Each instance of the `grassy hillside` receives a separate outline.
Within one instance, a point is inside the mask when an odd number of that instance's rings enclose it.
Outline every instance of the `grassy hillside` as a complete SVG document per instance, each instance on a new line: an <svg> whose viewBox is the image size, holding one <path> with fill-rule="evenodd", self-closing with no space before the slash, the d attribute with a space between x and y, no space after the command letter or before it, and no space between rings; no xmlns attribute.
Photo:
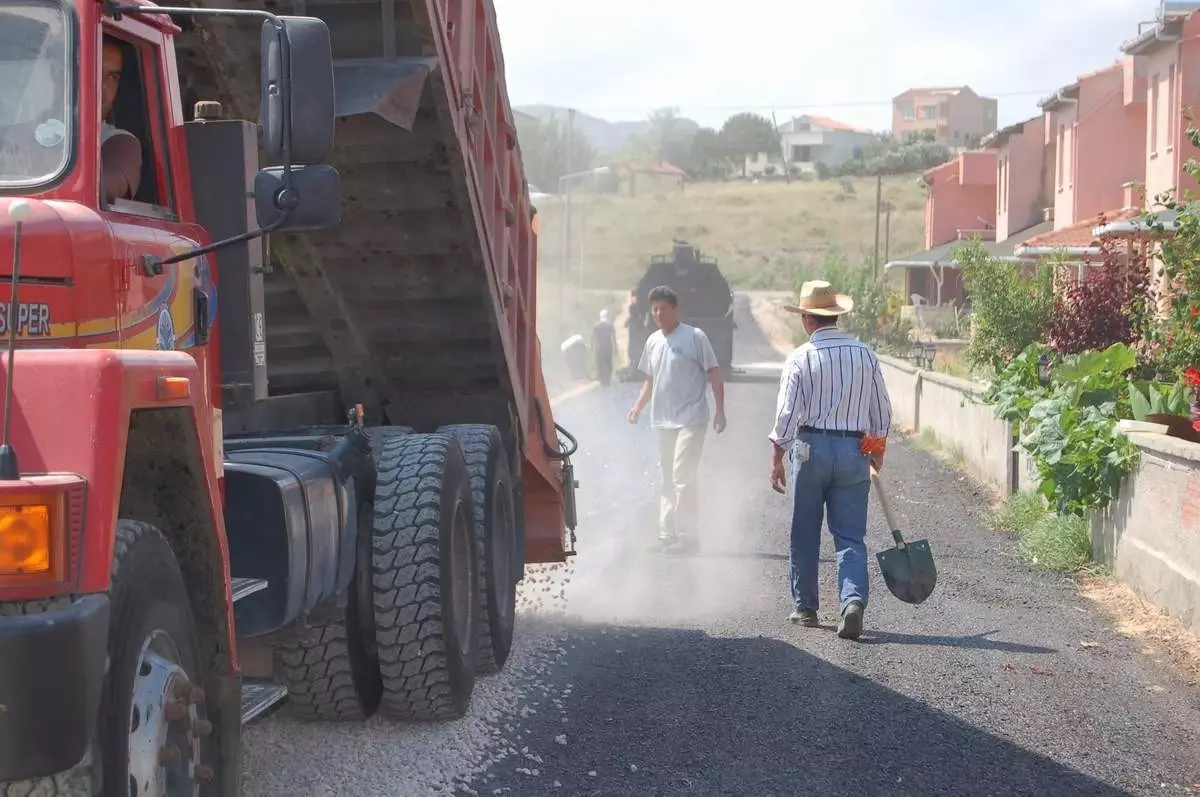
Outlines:
<svg viewBox="0 0 1200 797"><path fill-rule="evenodd" d="M653 197L627 197L579 194L573 196L571 268L566 280L569 290L582 284L585 289L631 289L640 277L651 255L670 253L673 236L684 238L718 259L723 272L738 289L791 289L795 278L811 273L823 262L827 247L836 247L853 261L871 255L874 240L875 178L849 180L706 183L687 186L685 193ZM883 198L893 204L890 253L894 259L923 249L924 195L914 175L884 179ZM563 202L543 199L540 203L539 271L544 283L557 281L563 261ZM881 257L884 238L881 225Z"/></svg>

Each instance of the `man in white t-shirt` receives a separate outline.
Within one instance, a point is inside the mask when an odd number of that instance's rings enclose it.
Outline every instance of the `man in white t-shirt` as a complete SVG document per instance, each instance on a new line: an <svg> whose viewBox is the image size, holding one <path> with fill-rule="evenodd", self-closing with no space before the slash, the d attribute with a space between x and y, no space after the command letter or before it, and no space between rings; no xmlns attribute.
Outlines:
<svg viewBox="0 0 1200 797"><path fill-rule="evenodd" d="M651 313L659 329L647 338L637 367L646 377L640 395L627 415L630 424L635 424L648 403L651 425L659 439L661 470L661 493L659 527L660 547L694 548L698 516L698 469L709 419L708 389L711 385L715 406L713 425L719 435L726 427L723 381L711 343L702 330L679 321L678 296L668 286L658 286L647 295Z"/></svg>

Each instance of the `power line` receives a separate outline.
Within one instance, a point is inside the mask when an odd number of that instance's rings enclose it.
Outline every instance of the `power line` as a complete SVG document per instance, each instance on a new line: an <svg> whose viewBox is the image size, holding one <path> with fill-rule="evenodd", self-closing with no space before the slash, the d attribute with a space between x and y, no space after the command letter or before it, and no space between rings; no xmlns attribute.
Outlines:
<svg viewBox="0 0 1200 797"><path fill-rule="evenodd" d="M687 103L665 104L660 106L642 105L637 106L587 105L591 111L643 111L648 107L685 107L690 111L748 111L799 110L825 108L858 108L890 106L894 103L894 99L866 101L820 102L806 101L791 103L777 103L766 105L704 105ZM996 99L1035 96L1040 98L1049 94L1056 89L1031 89L1022 91L1000 92L979 92L980 97ZM544 104L553 106L554 103L514 103L519 106ZM575 103L577 108L584 104Z"/></svg>

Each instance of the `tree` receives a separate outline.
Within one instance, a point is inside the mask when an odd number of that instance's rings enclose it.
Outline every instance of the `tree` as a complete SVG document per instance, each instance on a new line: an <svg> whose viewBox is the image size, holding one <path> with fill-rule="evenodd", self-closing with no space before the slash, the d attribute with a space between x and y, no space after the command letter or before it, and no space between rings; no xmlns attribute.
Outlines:
<svg viewBox="0 0 1200 797"><path fill-rule="evenodd" d="M721 129L720 134L724 149L730 156L742 160L742 173L745 174L745 158L763 152L774 154L779 152L780 138L772 122L764 117L753 113L740 113L728 118Z"/></svg>
<svg viewBox="0 0 1200 797"><path fill-rule="evenodd" d="M712 179L720 179L729 175L730 157L723 140L716 130L709 128L701 128L692 136L689 153L686 160L678 164L694 176Z"/></svg>
<svg viewBox="0 0 1200 797"><path fill-rule="evenodd" d="M694 135L679 124L680 116L677 108L660 108L652 112L647 119L648 127L644 133L632 135L619 155L619 159L647 166L666 161L679 167L690 173L694 173L696 164L692 162L692 144Z"/></svg>
<svg viewBox="0 0 1200 797"><path fill-rule="evenodd" d="M530 183L547 192L557 192L560 177L568 173L567 132L556 116L542 121L531 117L519 116L517 120L518 135L526 178ZM572 132L570 170L576 172L593 168L597 159L596 151L582 131L577 129Z"/></svg>
<svg viewBox="0 0 1200 797"><path fill-rule="evenodd" d="M1042 340L1053 316L1054 308L1051 267L1041 264L1031 277L1018 266L992 257L977 239L955 244L949 256L959 263L965 286L974 310L973 333L963 355L974 365L991 367L995 372L1000 372L1029 345Z"/></svg>

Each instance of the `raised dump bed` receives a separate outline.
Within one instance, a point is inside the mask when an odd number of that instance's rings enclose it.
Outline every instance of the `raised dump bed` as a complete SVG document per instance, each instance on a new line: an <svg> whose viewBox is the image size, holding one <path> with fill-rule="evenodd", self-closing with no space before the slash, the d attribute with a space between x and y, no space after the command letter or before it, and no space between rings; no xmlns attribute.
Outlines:
<svg viewBox="0 0 1200 797"><path fill-rule="evenodd" d="M534 245L529 204L506 93L492 2L356 2L344 0L296 0L290 3L236 3L232 6L319 17L330 26L339 114L332 164L342 173L343 222L333 230L272 239L265 289L268 386L270 397L340 393L343 400L363 404L367 419L430 429L465 418L510 427L509 400L515 399L524 417L540 371L534 325ZM185 108L200 100L219 99L228 117L257 118L259 25L223 18L179 19L186 32L179 37L180 76Z"/></svg>

